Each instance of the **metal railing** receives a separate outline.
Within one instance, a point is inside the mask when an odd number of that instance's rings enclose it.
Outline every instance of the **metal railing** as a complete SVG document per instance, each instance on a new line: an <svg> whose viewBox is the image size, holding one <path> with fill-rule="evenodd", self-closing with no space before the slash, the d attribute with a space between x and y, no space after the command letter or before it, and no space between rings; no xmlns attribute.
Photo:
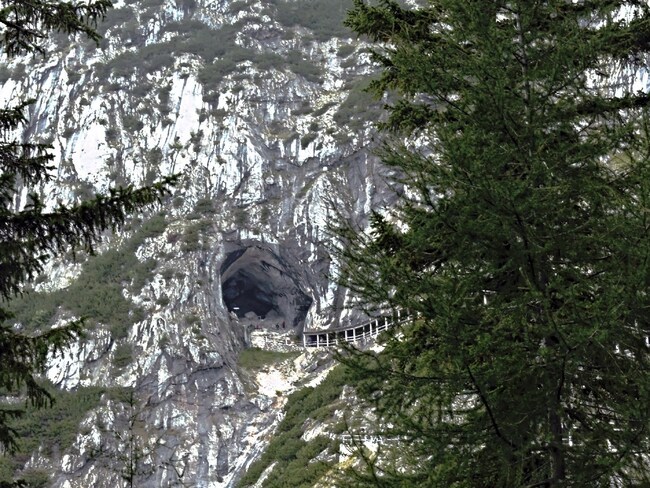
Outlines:
<svg viewBox="0 0 650 488"><path fill-rule="evenodd" d="M363 342L375 339L379 333L386 330L391 327L404 323L410 319L410 314L406 311L397 310L394 316L385 316L378 318L371 319L365 322L356 325L325 330L307 330L303 331L303 347L307 348L316 347L334 347L342 343L352 343Z"/></svg>

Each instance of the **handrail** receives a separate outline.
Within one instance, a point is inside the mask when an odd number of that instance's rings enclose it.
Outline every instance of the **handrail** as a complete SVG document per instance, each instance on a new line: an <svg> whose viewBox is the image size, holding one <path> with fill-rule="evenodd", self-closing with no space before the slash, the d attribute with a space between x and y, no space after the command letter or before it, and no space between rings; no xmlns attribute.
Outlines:
<svg viewBox="0 0 650 488"><path fill-rule="evenodd" d="M401 324L411 319L408 311L404 312L397 310L397 317L391 317L383 316L383 320L380 324L380 318L374 318L356 325L323 330L307 330L303 331L303 347L329 347L336 346L342 342L352 343L374 338L381 332L393 326ZM363 330L357 335L359 328ZM310 340L306 340L309 336Z"/></svg>
<svg viewBox="0 0 650 488"><path fill-rule="evenodd" d="M405 311L397 310L396 315L384 316L373 318L355 325L322 330L304 330L302 336L302 341L293 338L286 335L278 336L270 332L262 333L265 343L270 342L279 345L293 347L313 348L328 347L335 347L342 343L348 343L365 342L369 340L374 340L378 334L390 328L411 320L411 316L408 310Z"/></svg>

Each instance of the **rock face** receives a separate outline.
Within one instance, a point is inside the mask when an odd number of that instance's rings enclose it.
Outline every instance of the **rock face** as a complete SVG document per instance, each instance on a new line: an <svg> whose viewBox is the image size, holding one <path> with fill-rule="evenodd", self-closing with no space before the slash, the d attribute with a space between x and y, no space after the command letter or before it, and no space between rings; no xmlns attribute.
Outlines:
<svg viewBox="0 0 650 488"><path fill-rule="evenodd" d="M48 378L66 390L92 385L129 388L128 398L103 395L101 405L87 412L74 443L48 455L34 454L27 465L53 472L49 486L64 487L166 486L231 487L261 449L283 405L283 398L247 387L237 364L238 353L249 344L249 326L285 328L299 334L303 327L324 328L354 319L344 307L348 295L335 283L336 265L330 256L331 240L328 225L335 213L362 226L371 208L383 207L392 196L384 187L385 171L368 152L372 141L372 106L356 80L371 71L368 55L340 24L348 5L341 0L270 0L266 1L188 0L146 0L117 4L100 30L106 37L99 48L81 38L71 41L58 35L49 43L49 56L6 60L0 67L0 104L35 97L22 137L53 144L55 180L38 190L49 205L74 202L115 185L150 183L163 174L180 173L181 185L157 210L160 227L143 235L137 220L124 233L108 237L103 251L133 249L144 271L121 282L121 297L132 307L127 320L90 320L88 337L61 357L53 357ZM44 292L67 288L86 268L64 260L55 263L36 289ZM82 312L61 303L49 324Z"/></svg>

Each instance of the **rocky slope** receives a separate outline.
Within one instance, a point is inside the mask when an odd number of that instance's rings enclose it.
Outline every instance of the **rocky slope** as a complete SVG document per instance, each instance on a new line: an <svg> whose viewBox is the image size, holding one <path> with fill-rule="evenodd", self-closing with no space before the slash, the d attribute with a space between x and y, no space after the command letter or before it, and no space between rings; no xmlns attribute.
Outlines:
<svg viewBox="0 0 650 488"><path fill-rule="evenodd" d="M309 359L297 364L294 377L277 388L260 388L238 368L237 356L250 342L251 330L268 329L298 337L303 327L327 327L356 320L345 308L346 292L335 283L336 265L329 256L332 240L327 226L335 212L362 225L370 209L384 206L391 197L384 184L385 171L371 155L373 107L359 83L373 68L362 46L340 25L348 3L341 0L290 1L146 0L118 3L99 29L105 37L99 48L84 39L52 38L48 55L6 60L0 67L0 102L36 98L22 137L52 143L57 177L40 191L49 204L74 202L115 185L146 185L162 175L180 173L181 185L157 210L134 221L119 235L108 236L100 254L76 265L70 256L57 260L37 283L31 297L17 304L22 328L52 326L73 316L89 315L87 338L60 357L53 357L47 379L68 391L101 386L101 398L83 413L73 441L24 456L12 468L44 473L45 487L172 486L231 487L262 449L285 401L284 393L296 387L308 372Z"/></svg>

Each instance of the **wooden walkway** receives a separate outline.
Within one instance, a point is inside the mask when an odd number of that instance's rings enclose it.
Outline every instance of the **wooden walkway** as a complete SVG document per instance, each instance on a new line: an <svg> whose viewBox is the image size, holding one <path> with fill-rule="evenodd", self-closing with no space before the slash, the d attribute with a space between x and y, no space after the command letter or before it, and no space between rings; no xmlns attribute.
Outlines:
<svg viewBox="0 0 650 488"><path fill-rule="evenodd" d="M391 317L385 316L380 318L372 319L366 322L352 326L325 330L303 330L303 347L307 348L318 347L334 347L342 343L351 343L364 342L368 340L374 340L379 333L391 327L399 325L409 320L409 316L408 312L397 310L396 315Z"/></svg>

